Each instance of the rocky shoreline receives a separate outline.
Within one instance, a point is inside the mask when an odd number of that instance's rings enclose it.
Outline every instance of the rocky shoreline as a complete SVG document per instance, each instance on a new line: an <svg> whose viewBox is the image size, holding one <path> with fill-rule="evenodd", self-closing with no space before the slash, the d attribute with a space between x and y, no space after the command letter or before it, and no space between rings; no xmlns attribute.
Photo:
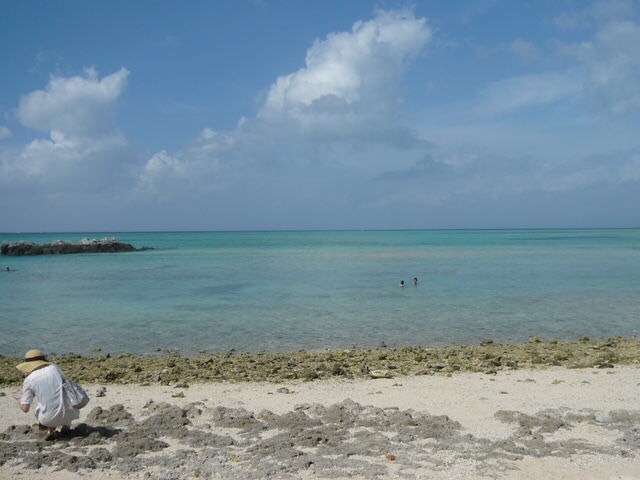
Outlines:
<svg viewBox="0 0 640 480"><path fill-rule="evenodd" d="M535 369L556 366L571 368L612 368L616 365L640 365L640 342L635 338L613 338L593 340L585 338L570 342L552 340L544 341L532 336L528 342L519 344L500 344L488 339L477 345L458 345L436 348L418 346L363 348L321 351L269 352L247 352L203 353L195 355L185 355L172 351L160 351L152 355L114 354L99 352L92 356L84 356L71 353L49 355L49 359L59 365L71 379L86 383L161 385L172 385L181 383L230 381L237 382L280 382L292 380L308 381L335 378L387 378L418 375L449 375L461 372L476 372L491 374L506 370ZM22 382L22 375L15 367L22 359L0 356L0 386L17 385Z"/></svg>
<svg viewBox="0 0 640 480"><path fill-rule="evenodd" d="M66 470L85 478L93 472L110 471L109 478L206 479L235 478L249 480L271 478L382 479L387 478L412 479L417 471L427 470L431 478L486 478L485 474L510 469L516 471L519 463L531 458L561 461L583 456L632 459L639 443L633 426L640 422L639 412L612 412L602 418L588 413L567 412L560 409L540 412L533 415L504 410L496 412L496 418L513 428L513 434L501 439L482 438L466 433L459 422L444 415L432 415L411 410L381 408L346 400L332 405L304 404L287 413L277 414L269 411L253 412L243 408L207 407L198 401L181 407L170 403L149 401L144 407L144 416L137 418L119 403L107 409L96 407L88 415L85 421L69 432L50 439L34 438L34 431L27 426L8 428L0 437L0 465L13 465L22 471L39 472ZM605 445L576 438L555 441L552 437L560 432L577 430L584 424L618 435L618 440ZM171 449L173 443L180 445L180 450Z"/></svg>
<svg viewBox="0 0 640 480"><path fill-rule="evenodd" d="M38 244L29 241L9 242L3 242L0 246L0 254L8 256L42 255L57 254L98 253L114 253L152 250L148 247L137 248L130 244L126 243L120 242L114 237L106 237L102 239L91 239L85 238L77 242L73 242L65 240L57 240L51 243L43 244Z"/></svg>
<svg viewBox="0 0 640 480"><path fill-rule="evenodd" d="M340 375L316 381L280 380L276 383L219 381L197 383L147 384L85 383L92 399L70 431L48 436L33 425L33 415L20 412L12 397L18 386L0 387L0 478L28 477L33 480L119 480L266 479L402 479L529 480L547 478L609 480L613 478L631 480L640 479L640 411L637 406L638 365L621 365L636 362L637 346L621 340L563 345L531 342L531 346L573 350L580 359L593 350L610 356L616 351L619 365L597 363L588 368L565 368L536 363L537 367L497 366L496 374L474 373L446 365L429 374L380 378L350 378ZM388 356L393 349L379 348L368 352Z"/></svg>

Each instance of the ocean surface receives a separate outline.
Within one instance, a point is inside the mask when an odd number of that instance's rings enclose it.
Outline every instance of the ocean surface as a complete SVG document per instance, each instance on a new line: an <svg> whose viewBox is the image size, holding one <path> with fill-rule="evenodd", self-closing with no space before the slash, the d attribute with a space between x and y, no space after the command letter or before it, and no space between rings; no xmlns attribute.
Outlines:
<svg viewBox="0 0 640 480"><path fill-rule="evenodd" d="M150 251L110 254L82 254L0 258L0 355L22 356L29 347L57 353L127 352L151 353L161 349L173 349L186 354L202 351L278 351L408 344L431 346L478 342L487 337L500 342L524 341L531 337L569 339L640 335L640 229L618 230L493 230L216 232L0 234L0 241L28 240L39 243L111 236L138 247L154 247ZM418 277L418 286L411 285L411 278Z"/></svg>

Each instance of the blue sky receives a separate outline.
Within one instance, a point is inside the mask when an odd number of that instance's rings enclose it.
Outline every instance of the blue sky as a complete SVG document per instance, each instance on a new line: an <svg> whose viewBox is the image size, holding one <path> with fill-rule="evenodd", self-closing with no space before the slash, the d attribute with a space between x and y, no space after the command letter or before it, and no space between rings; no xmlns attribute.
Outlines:
<svg viewBox="0 0 640 480"><path fill-rule="evenodd" d="M6 0L0 5L0 231L234 230L238 229L640 227L640 3L632 0L584 1L363 1L110 1L106 2Z"/></svg>

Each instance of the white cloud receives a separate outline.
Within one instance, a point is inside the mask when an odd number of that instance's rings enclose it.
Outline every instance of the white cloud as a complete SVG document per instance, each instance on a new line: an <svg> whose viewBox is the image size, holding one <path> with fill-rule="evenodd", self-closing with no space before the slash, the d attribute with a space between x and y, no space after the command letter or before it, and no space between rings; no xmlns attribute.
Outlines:
<svg viewBox="0 0 640 480"><path fill-rule="evenodd" d="M619 115L640 109L640 48L640 27L635 23L626 21L611 23L597 33L594 40L566 48L566 51L574 55L583 65L587 71L587 77L585 81L586 90L595 105L613 115Z"/></svg>
<svg viewBox="0 0 640 480"><path fill-rule="evenodd" d="M173 155L164 150L153 154L139 174L136 191L146 196L162 200L168 200L180 192L190 195L216 188L219 181L219 175L225 170L221 165L221 160L235 145L235 136L218 133L206 127L198 137L183 151Z"/></svg>
<svg viewBox="0 0 640 480"><path fill-rule="evenodd" d="M175 157L163 150L153 155L147 162L139 178L138 188L144 192L162 197L166 195L166 191L170 186L169 182L184 181L187 171L185 164Z"/></svg>
<svg viewBox="0 0 640 480"><path fill-rule="evenodd" d="M231 182L239 189L245 188L245 178L256 175L249 167L267 170L275 166L340 162L361 161L363 157L352 152L371 149L373 143L412 146L418 141L412 132L399 124L395 114L400 101L399 82L411 59L420 53L433 34L423 18L419 19L409 10L396 11L379 11L372 20L355 22L350 32L332 33L323 40L317 40L307 52L304 69L280 77L270 86L264 102L255 118L249 119L243 117L233 131L224 134L205 127L199 137L175 155L162 151L151 156L139 178L138 189L148 194L159 195L189 184L189 193L208 187L215 189Z"/></svg>
<svg viewBox="0 0 640 480"><path fill-rule="evenodd" d="M621 185L640 180L640 156L637 151L611 152L587 156L544 158L532 155L510 156L493 153L476 153L439 149L426 155L409 167L385 173L380 179L391 184L395 181L398 185L402 185L402 195L398 195L397 188L390 188L388 193L382 196L382 203L403 203L410 197L413 203L437 204L451 200L475 195L501 197L508 195L524 195L544 192L559 193L569 193L603 185Z"/></svg>
<svg viewBox="0 0 640 480"><path fill-rule="evenodd" d="M307 53L305 67L292 74L280 77L270 88L264 105L258 115L264 120L287 116L314 126L323 125L328 128L332 122L339 121L338 129L344 124L352 124L379 118L394 111L398 101L398 82L407 65L408 61L420 52L433 34L423 18L417 20L411 11L406 10L389 12L379 11L373 20L356 22L351 31L331 34L324 40L315 42Z"/></svg>
<svg viewBox="0 0 640 480"><path fill-rule="evenodd" d="M480 113L496 114L501 113L507 113L518 109L535 107L577 96L581 91L581 83L575 72L547 72L540 74L535 74L509 78L491 83L481 92L481 102L478 108Z"/></svg>
<svg viewBox="0 0 640 480"><path fill-rule="evenodd" d="M277 186L282 167L295 168L298 161L306 164L383 161L365 153L374 149L373 144L416 145L413 133L400 124L396 115L400 101L399 82L410 61L422 51L432 34L424 18L416 18L411 10L377 12L372 20L355 22L351 31L334 33L314 43L307 53L305 67L291 74L280 77L269 89L264 103L255 118L241 118L236 128L229 132L218 132L206 127L198 137L176 152L161 150L150 156L146 163L138 165L126 139L120 134L116 120L116 104L126 88L129 72L126 67L102 77L93 69L87 69L83 75L66 77L52 76L45 88L28 93L21 98L17 110L17 117L24 126L48 133L48 137L34 139L16 155L3 155L1 165L4 185L25 185L49 196L64 192L67 196L79 191L89 192L113 189L137 199L184 200L213 190L228 189L238 192L251 192L253 182L260 184L262 176L278 180L264 187L281 193Z"/></svg>
<svg viewBox="0 0 640 480"><path fill-rule="evenodd" d="M12 136L12 132L11 131L8 127L4 126L0 126L0 140L6 139L11 137Z"/></svg>
<svg viewBox="0 0 640 480"><path fill-rule="evenodd" d="M86 69L85 76L63 77L52 77L45 90L37 90L22 97L19 104L17 115L22 124L28 127L49 132L57 131L67 136L83 136L88 137L113 133L115 126L114 112L115 102L124 90L129 71L122 67L119 71L99 79L94 69Z"/></svg>
<svg viewBox="0 0 640 480"><path fill-rule="evenodd" d="M211 157L216 158L233 149L236 145L238 134L226 134L215 131L209 128L204 128L199 136L191 144L188 148L189 157L201 159ZM240 121L238 126L242 126L244 122Z"/></svg>
<svg viewBox="0 0 640 480"><path fill-rule="evenodd" d="M122 164L113 160L130 158L126 141L119 136L105 137L101 139L75 139L65 136L59 132L52 132L51 138L34 140L24 148L15 164L15 172L20 174L22 178L38 183L44 191L82 191L111 188L114 179L122 174Z"/></svg>
<svg viewBox="0 0 640 480"><path fill-rule="evenodd" d="M87 69L84 77L52 77L45 90L38 90L25 95L21 98L17 111L17 117L24 126L48 132L50 138L39 138L31 141L18 153L5 156L2 166L3 174L1 180L4 184L36 186L42 193L82 191L113 188L115 179L121 180L125 175L124 168L132 159L132 154L124 137L119 133L115 119L115 108L117 100L124 90L129 72L124 68L100 79L94 69Z"/></svg>
<svg viewBox="0 0 640 480"><path fill-rule="evenodd" d="M414 149L416 136L398 122L399 81L410 60L420 53L433 34L424 21L406 12L381 12L371 21L355 23L350 32L332 33L308 49L304 68L279 78L270 86L264 103L254 119L243 118L233 132L222 133L205 128L200 136L179 153L158 152L149 160L139 180L139 188L158 198L168 199L172 191L200 192L205 185L235 193L238 197L253 198L256 190L263 192L263 200L257 208L278 210L278 201L288 204L285 192L304 204L316 185L332 189L336 198L350 190L359 201L370 205L434 204L471 196L500 198L509 195L527 195L542 192L565 194L603 185L637 181L640 169L637 153L603 153L598 158L575 152L569 160L563 156L568 151L585 152L574 145L554 154L565 139L541 127L533 133L505 123L506 129L489 131L490 138L471 147L460 146L467 137L463 134L432 150ZM549 115L547 107L562 103L574 108L595 92L593 88L596 71L605 71L612 75L599 87L604 91L637 76L634 70L636 52L626 50L637 44L633 36L635 27L618 23L605 27L588 43L565 48L574 59L563 69L507 78L493 82L483 88L474 112L497 117L537 108L542 116ZM540 53L532 42L518 40L501 46L522 59L537 59ZM451 117L437 119L436 123L451 121ZM474 126L479 127L478 118L473 117ZM423 159L414 161L420 150ZM635 97L627 95L627 103Z"/></svg>
<svg viewBox="0 0 640 480"><path fill-rule="evenodd" d="M562 70L512 77L492 82L481 91L477 112L491 115L508 113L523 109L536 107L563 101L588 101L598 110L613 115L621 115L640 109L640 51L637 47L640 43L640 27L631 21L609 23L597 32L592 40L578 44L561 46L560 52L570 56L575 61ZM525 53L529 47L521 45L515 49L523 49Z"/></svg>

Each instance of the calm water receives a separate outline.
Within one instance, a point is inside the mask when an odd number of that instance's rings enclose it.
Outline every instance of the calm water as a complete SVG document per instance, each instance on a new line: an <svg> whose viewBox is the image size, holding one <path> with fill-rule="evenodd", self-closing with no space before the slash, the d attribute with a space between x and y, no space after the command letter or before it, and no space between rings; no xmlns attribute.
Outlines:
<svg viewBox="0 0 640 480"><path fill-rule="evenodd" d="M595 337L640 335L640 230L504 230L496 231L347 231L291 232L0 234L0 241L30 240L40 243L59 239L74 240L112 236L140 247L155 247L151 252L0 258L0 355L20 355L34 346L46 351L88 353L99 347L104 352L152 352L159 348L172 348L184 352L238 350L286 350L379 345L476 343L485 337L500 341L520 341L534 335L544 338L574 339L583 335ZM416 275L420 281L416 288L409 281ZM403 278L408 285L402 289L397 286Z"/></svg>

